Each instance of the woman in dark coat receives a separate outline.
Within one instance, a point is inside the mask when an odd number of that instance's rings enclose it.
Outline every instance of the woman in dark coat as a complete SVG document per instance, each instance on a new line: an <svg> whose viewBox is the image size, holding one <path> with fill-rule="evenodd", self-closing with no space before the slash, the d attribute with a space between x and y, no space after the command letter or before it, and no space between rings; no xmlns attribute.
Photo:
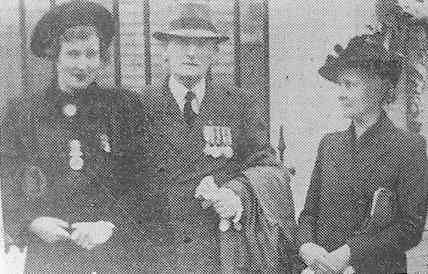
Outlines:
<svg viewBox="0 0 428 274"><path fill-rule="evenodd" d="M398 81L402 64L377 42L374 36L365 35L353 38L344 50L337 46L338 57L329 56L326 63L319 71L321 76L340 85L339 101L343 108L344 116L352 121L350 127L344 131L327 134L321 141L304 208L299 217L299 227L300 255L308 267L307 271L319 271L326 273L406 273L405 251L418 244L424 229L426 213L427 184L424 180L427 166L426 143L422 136L396 128L382 108L389 95L389 91L394 88Z"/></svg>
<svg viewBox="0 0 428 274"><path fill-rule="evenodd" d="M57 75L52 85L46 92L17 99L10 103L1 128L1 165L7 233L28 246L25 273L122 273L126 271L122 264L121 249L116 238L122 213L116 202L132 176L133 165L131 156L134 132L137 128L139 106L131 93L121 90L102 89L94 82L108 59L108 48L112 40L114 23L110 12L100 5L85 1L72 1L53 8L43 16L34 29L31 44L32 52L37 56L53 60L56 66Z"/></svg>

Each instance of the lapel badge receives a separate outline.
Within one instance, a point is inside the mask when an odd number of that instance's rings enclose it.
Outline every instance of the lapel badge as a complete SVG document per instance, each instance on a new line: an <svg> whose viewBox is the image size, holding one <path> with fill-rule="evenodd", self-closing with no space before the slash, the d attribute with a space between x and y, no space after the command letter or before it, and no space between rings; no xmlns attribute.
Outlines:
<svg viewBox="0 0 428 274"><path fill-rule="evenodd" d="M76 105L72 104L66 104L63 108L63 113L68 117L74 116L76 114L77 110L77 109Z"/></svg>
<svg viewBox="0 0 428 274"><path fill-rule="evenodd" d="M110 153L111 151L111 147L109 141L109 137L105 134L101 134L100 136L100 140L102 148L105 152Z"/></svg>
<svg viewBox="0 0 428 274"><path fill-rule="evenodd" d="M83 168L84 163L83 159L81 157L83 154L81 150L81 144L79 140L74 139L69 142L70 149L70 153L69 154L71 157L69 161L69 165L71 169L75 170L79 170Z"/></svg>

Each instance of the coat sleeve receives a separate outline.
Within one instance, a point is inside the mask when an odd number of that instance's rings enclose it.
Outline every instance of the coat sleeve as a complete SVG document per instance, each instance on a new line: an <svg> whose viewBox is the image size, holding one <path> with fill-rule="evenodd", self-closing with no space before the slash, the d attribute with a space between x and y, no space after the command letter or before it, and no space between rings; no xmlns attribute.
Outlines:
<svg viewBox="0 0 428 274"><path fill-rule="evenodd" d="M244 167L265 166L280 166L280 163L277 158L275 151L271 146L269 140L269 127L265 117L266 116L261 105L252 97L244 93L242 98L244 111L241 123L242 131L238 143L238 149L237 153L244 164Z"/></svg>
<svg viewBox="0 0 428 274"><path fill-rule="evenodd" d="M398 177L397 194L398 211L397 216L393 224L378 233L374 235L366 234L359 235L348 240L347 243L350 247L351 251L351 265L357 265L362 260L367 257L374 257L386 253L397 253L406 251L419 243L424 229L426 213L427 187L426 177L427 167L426 143L422 136L416 140L407 140L406 144L401 152L403 156Z"/></svg>
<svg viewBox="0 0 428 274"><path fill-rule="evenodd" d="M289 181L289 175L277 158L274 149L270 146L269 137L269 130L262 107L244 93L241 107L245 110L241 119L241 131L236 152L241 163L241 171L230 181L222 185L232 189L240 198L244 209L242 218L243 232L227 232L222 235L221 247L222 253L222 266L231 265L230 260L237 255L229 256L227 250L235 250L234 254L239 254L237 260L233 263L235 268L257 270L263 273L271 273L272 268L278 270L280 241L280 237L284 236L288 243L294 244L294 230L295 226L294 209ZM278 205L284 205L279 215L275 210ZM273 193L269 192L276 188L277 192ZM230 235L234 234L235 238Z"/></svg>
<svg viewBox="0 0 428 274"><path fill-rule="evenodd" d="M136 179L140 172L138 169L138 160L144 154L141 140L146 128L146 122L144 108L138 95L130 91L124 90L118 90L119 98L113 102L111 124L111 134L113 139L111 161L111 170L108 171L106 182L103 187L105 202L100 204L106 204L103 210L102 215L105 221L111 221L119 230L123 227L129 218L125 201L131 197L130 193L135 184Z"/></svg>
<svg viewBox="0 0 428 274"><path fill-rule="evenodd" d="M7 235L12 238L14 244L21 246L25 244L28 230L28 226L32 220L38 216L41 216L49 210L47 204L44 193L45 193L47 185L46 177L41 168L37 166L37 160L32 158L28 145L29 140L31 140L31 128L29 125L27 112L22 102L18 100L13 100L8 105L1 124L0 155L1 183L5 230Z"/></svg>
<svg viewBox="0 0 428 274"><path fill-rule="evenodd" d="M245 170L251 167L260 166L272 166L280 168L281 164L277 158L274 150L270 145L268 127L261 105L244 91L240 91L240 104L244 110L241 119L241 130L238 139L238 143L236 151L237 156L241 165L240 172L237 172L233 179L233 183L226 183L224 186L232 189L241 199L244 205L255 203L256 202L247 199L252 199L250 194L249 181L245 174ZM245 214L250 211L244 207L243 219L245 219Z"/></svg>
<svg viewBox="0 0 428 274"><path fill-rule="evenodd" d="M112 173L115 180L115 185L111 186L112 191L119 194L126 192L132 183L138 171L138 159L137 155L143 154L140 138L144 132L146 127L146 123L144 109L140 100L137 95L129 91L124 90L120 90L120 99L113 102L113 111L111 125L111 129L113 138L112 157Z"/></svg>
<svg viewBox="0 0 428 274"><path fill-rule="evenodd" d="M297 242L299 247L303 244L309 242L316 242L316 237L315 233L316 229L316 222L318 217L319 211L319 204L321 184L321 165L324 145L326 138L325 136L321 141L318 150L316 158L315 165L311 177L309 188L306 195L305 205L299 217L298 222Z"/></svg>

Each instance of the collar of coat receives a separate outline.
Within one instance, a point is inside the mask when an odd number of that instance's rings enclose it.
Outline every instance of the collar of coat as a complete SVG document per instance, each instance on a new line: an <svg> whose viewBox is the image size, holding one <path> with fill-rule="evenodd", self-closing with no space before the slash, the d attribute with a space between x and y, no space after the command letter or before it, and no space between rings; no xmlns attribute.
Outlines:
<svg viewBox="0 0 428 274"><path fill-rule="evenodd" d="M67 104L75 104L79 110L79 113L84 113L84 116L99 117L103 117L106 113L110 112L109 108L112 102L118 101L115 97L116 92L108 89L102 89L95 83L90 84L87 89L81 90L74 95L68 94L60 90L55 82L45 91L44 96L36 95L30 100L34 105L33 111L30 112L38 119L46 119L63 117L62 108Z"/></svg>
<svg viewBox="0 0 428 274"><path fill-rule="evenodd" d="M376 138L385 133L395 128L394 124L389 118L384 110L382 110L376 122L371 126L358 138L356 138L355 126L352 122L347 131L351 138L351 139L355 144L357 148L368 145L373 144Z"/></svg>
<svg viewBox="0 0 428 274"><path fill-rule="evenodd" d="M206 80L206 91L204 99L201 103L200 110L200 114L203 115L210 112L224 110L224 113L229 113L226 108L234 109L238 108L238 109L242 108L242 102L248 103L249 101L248 95L239 88L232 85L227 85L219 84L207 77ZM144 106L150 117L150 113L168 113L172 114L181 113L178 105L168 86L169 76L160 84L148 86L141 92L141 100Z"/></svg>

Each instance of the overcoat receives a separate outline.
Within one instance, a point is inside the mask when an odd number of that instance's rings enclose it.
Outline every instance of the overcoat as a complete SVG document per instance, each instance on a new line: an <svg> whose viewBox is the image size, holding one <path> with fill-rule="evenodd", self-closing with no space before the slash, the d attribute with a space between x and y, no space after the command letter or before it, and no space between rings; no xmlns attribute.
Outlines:
<svg viewBox="0 0 428 274"><path fill-rule="evenodd" d="M143 92L147 119L147 129L140 142L145 148L140 150L143 156L139 163L138 170L143 171L141 180L136 182L132 197L126 199L137 223L138 230L130 233L134 236L130 248L138 251L133 259L136 273L218 273L225 267L220 260L220 234L218 216L212 208L205 209L201 207L201 201L195 198L195 190L205 176L213 176L218 186L227 186L237 193L244 204L255 204L254 195L243 172L246 168L257 165L266 166L280 166L268 141L268 128L262 114L262 109L244 92L240 89L207 81L206 93L201 105L200 112L191 127L183 119L183 114L168 87L167 82L163 85L147 87ZM207 142L203 132L207 126L222 127L231 131L233 156L229 158L224 155L216 158L203 152ZM251 270L251 264L243 264L236 272ZM244 216L241 222L244 228L241 232L245 234L245 212L250 212L244 208ZM238 262L237 254L232 252L228 259ZM287 209L287 214L294 211L291 206ZM291 195L281 198L292 199ZM229 231L234 231L233 226Z"/></svg>
<svg viewBox="0 0 428 274"><path fill-rule="evenodd" d="M424 229L426 211L427 189L426 175L427 169L426 142L422 136L397 129L383 111L378 121L356 140L352 125L348 130L327 134L321 141L304 208L299 217L299 243L313 242L323 247L330 252L345 244L349 245L351 252L350 263L358 273L406 273L405 251L418 244ZM397 208L392 214L392 220L378 231L364 230L361 226L370 214L374 193L380 188L384 188L393 192L392 208Z"/></svg>
<svg viewBox="0 0 428 274"><path fill-rule="evenodd" d="M121 272L120 248L115 243L115 235L102 245L88 251L69 241L62 241L51 244L45 242L27 230L30 222L40 216L56 217L71 224L77 222L110 221L118 227L117 221L123 212L113 211L117 209L116 202L122 190L126 188L127 180L133 169L133 158L129 157L132 150L132 140L136 112L141 109L130 92L119 90L102 89L93 83L85 90L80 91L74 96L66 94L54 86L48 89L46 94L23 97L11 101L4 117L1 129L1 167L2 193L6 231L17 243L28 246L25 273L116 273Z"/></svg>

